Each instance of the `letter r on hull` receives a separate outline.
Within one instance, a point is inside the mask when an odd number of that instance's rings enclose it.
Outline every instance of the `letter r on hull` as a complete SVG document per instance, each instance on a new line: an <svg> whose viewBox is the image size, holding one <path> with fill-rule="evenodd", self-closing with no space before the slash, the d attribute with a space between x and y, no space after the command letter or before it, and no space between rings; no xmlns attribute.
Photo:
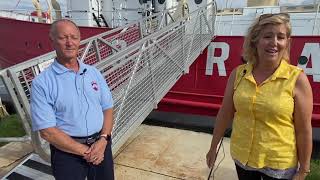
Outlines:
<svg viewBox="0 0 320 180"><path fill-rule="evenodd" d="M212 75L213 73L213 66L215 63L217 64L219 76L226 76L226 70L224 61L228 59L229 55L230 48L228 44L224 42L211 42L208 48L207 59L206 66L206 70L205 75ZM218 57L214 56L216 55L214 54L216 49L221 49L221 55Z"/></svg>

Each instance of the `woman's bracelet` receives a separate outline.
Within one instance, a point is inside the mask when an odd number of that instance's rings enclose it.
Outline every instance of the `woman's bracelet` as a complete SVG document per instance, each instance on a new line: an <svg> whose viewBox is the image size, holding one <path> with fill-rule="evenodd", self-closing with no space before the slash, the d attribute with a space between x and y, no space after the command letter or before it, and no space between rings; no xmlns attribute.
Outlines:
<svg viewBox="0 0 320 180"><path fill-rule="evenodd" d="M309 168L309 170L303 170L299 169L298 173L301 173L307 175L311 172Z"/></svg>

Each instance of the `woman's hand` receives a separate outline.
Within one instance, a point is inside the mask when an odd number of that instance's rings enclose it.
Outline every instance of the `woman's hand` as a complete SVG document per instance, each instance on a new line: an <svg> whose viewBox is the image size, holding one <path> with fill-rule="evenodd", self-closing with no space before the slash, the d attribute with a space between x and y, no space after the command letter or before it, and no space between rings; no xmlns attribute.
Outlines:
<svg viewBox="0 0 320 180"><path fill-rule="evenodd" d="M305 180L306 176L307 178L308 173L298 171L295 175L294 174L293 180Z"/></svg>
<svg viewBox="0 0 320 180"><path fill-rule="evenodd" d="M213 167L216 159L216 148L212 149L214 148L210 148L210 149L207 154L206 157L207 166L210 168Z"/></svg>

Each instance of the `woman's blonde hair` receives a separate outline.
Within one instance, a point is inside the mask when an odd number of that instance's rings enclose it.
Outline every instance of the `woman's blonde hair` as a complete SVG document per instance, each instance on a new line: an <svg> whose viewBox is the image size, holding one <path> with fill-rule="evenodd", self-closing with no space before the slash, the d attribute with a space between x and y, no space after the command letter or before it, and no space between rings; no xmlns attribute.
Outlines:
<svg viewBox="0 0 320 180"><path fill-rule="evenodd" d="M283 50L285 51L282 57L282 58L287 60L288 62L289 60L290 41L289 39L291 36L292 30L290 22L290 16L286 13L281 13L277 14L264 14L257 18L254 23L250 26L248 30L247 35L245 38L243 46L243 57L245 61L255 64L258 58L258 57L256 45L260 37L261 31L268 25L279 25L284 24L287 30L287 35L286 33L289 42L288 43L287 49Z"/></svg>

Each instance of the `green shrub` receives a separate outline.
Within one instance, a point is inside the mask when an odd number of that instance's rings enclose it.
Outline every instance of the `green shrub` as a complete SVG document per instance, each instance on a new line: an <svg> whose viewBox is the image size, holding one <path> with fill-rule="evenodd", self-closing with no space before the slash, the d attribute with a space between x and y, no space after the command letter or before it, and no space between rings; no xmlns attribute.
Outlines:
<svg viewBox="0 0 320 180"><path fill-rule="evenodd" d="M305 179L310 180L320 180L320 159L315 159L311 160L311 171L307 178Z"/></svg>
<svg viewBox="0 0 320 180"><path fill-rule="evenodd" d="M20 137L26 135L26 134L23 128L22 123L18 116L15 113L14 115L10 115L1 119L0 122L0 137ZM2 146L7 143L0 142L0 146Z"/></svg>

